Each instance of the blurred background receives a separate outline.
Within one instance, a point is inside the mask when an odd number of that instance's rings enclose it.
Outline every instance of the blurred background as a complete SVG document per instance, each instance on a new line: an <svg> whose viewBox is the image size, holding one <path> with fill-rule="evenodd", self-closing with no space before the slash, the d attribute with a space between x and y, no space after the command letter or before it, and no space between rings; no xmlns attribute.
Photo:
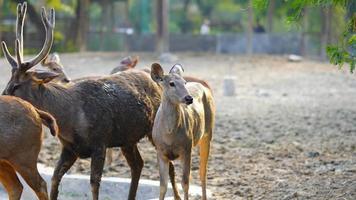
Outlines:
<svg viewBox="0 0 356 200"><path fill-rule="evenodd" d="M356 9L356 1L311 1L299 0L295 1L281 0L264 1L260 0L225 0L219 1L207 0L81 0L28 0L28 21L25 25L25 39L25 48L26 52L31 53L41 46L44 32L40 16L40 9L44 4L48 8L56 8L56 24L53 51L60 52L91 51L134 51L163 52L167 51L176 52L189 51L238 54L296 54L309 57L326 59L326 45L338 43L347 23L352 17ZM14 41L14 29L16 18L16 5L24 0L0 0L0 40Z"/></svg>
<svg viewBox="0 0 356 200"><path fill-rule="evenodd" d="M45 32L40 18L40 7L55 8L56 14L55 38L51 52L58 52L61 65L71 79L89 76L108 75L112 69L120 64L120 60L127 56L139 56L137 68L149 68L153 62L160 62L167 73L174 63L182 63L186 75L202 78L211 85L216 103L216 124L210 156L207 187L212 193L212 199L279 199L283 200L302 199L356 199L356 78L352 73L356 63L356 0L144 0L28 0L27 19L25 23L24 47L26 60L39 52L43 44ZM12 54L14 46L16 17L16 6L23 0L0 0L0 38L7 43ZM141 178L159 181L155 148L144 138L138 145L145 163ZM44 141L38 162L53 168L58 160L61 147L57 138L47 137ZM115 150L113 163L105 165L104 176L130 177L129 168L119 152ZM11 67L0 52L0 92L4 89L11 76ZM69 172L90 175L90 159L79 159ZM192 160L192 184L200 185L198 152L194 150ZM178 169L177 177L178 183L181 177Z"/></svg>

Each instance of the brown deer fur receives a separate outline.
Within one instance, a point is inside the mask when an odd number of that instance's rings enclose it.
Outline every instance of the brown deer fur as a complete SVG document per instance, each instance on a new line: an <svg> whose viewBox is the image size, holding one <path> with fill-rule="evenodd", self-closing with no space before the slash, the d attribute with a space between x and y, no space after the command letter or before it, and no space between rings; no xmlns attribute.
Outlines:
<svg viewBox="0 0 356 200"><path fill-rule="evenodd" d="M60 130L58 137L62 145L62 153L53 173L50 199L58 199L58 189L61 179L78 158L91 158L91 171L90 180L92 191L93 200L99 199L99 189L105 158L106 148L120 147L131 169L131 184L128 199L135 199L138 183L143 165L143 161L137 147L137 142L145 136L151 136L154 117L160 102L161 90L145 71L131 70L115 75L100 78L96 80L85 80L67 87L50 82L57 74L50 72L27 71L32 67L39 63L49 54L53 40L54 12L53 9L48 18L43 9L42 16L46 31L46 40L40 53L33 59L29 61L23 61L22 24L25 12L18 12L16 47L16 59L10 55L4 42L2 44L4 54L12 67L12 76L2 94L17 96L28 101L37 107L52 114L56 118Z"/></svg>
<svg viewBox="0 0 356 200"><path fill-rule="evenodd" d="M37 160L39 152L41 148L42 138L43 133L42 124L46 125L49 128L52 135L57 135L58 129L55 119L48 113L38 110L29 103L17 97L5 96L0 96L0 163L0 181L4 186L8 193L10 200L18 200L20 199L23 187L16 174L17 171L35 192L38 198L42 200L48 199L46 182L41 177L37 169Z"/></svg>

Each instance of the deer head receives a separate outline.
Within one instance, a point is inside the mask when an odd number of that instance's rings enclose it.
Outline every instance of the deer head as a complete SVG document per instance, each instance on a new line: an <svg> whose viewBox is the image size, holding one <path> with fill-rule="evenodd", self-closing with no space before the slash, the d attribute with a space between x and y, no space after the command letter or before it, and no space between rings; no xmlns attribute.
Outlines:
<svg viewBox="0 0 356 200"><path fill-rule="evenodd" d="M48 17L44 8L42 8L41 15L42 21L44 25L46 33L46 36L44 44L40 52L34 58L27 61L23 61L23 26L26 15L27 5L25 1L23 4L18 4L17 9L16 36L15 45L15 49L16 59L9 53L6 43L4 41L1 43L3 52L7 60L10 64L12 68L12 74L11 78L2 94L9 95L21 96L29 92L28 87L34 87L47 82L58 76L58 74L46 71L27 71L36 65L46 58L51 48L53 40L53 31L55 24L55 14L54 9L51 9Z"/></svg>
<svg viewBox="0 0 356 200"><path fill-rule="evenodd" d="M187 83L186 82L182 76L183 72L183 67L179 64L175 64L167 75L164 75L164 72L162 68L158 63L154 63L151 67L151 78L156 82L160 84L163 88L163 98L165 98L174 104L184 103L188 105L193 103L193 98L189 93L185 85Z"/></svg>
<svg viewBox="0 0 356 200"><path fill-rule="evenodd" d="M56 82L61 83L69 83L71 80L67 75L63 66L57 53L51 53L53 54L49 54L43 61L42 59L41 65L46 68L51 72L57 73L59 75L52 81Z"/></svg>

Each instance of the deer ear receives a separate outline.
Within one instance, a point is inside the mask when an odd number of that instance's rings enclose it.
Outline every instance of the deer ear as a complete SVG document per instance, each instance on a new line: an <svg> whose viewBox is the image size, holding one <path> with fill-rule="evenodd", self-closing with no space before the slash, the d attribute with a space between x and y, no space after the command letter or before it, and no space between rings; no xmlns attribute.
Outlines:
<svg viewBox="0 0 356 200"><path fill-rule="evenodd" d="M60 59L58 53L51 53L53 54L49 54L46 58L41 61L41 65L45 67L46 67L50 64L48 63L56 63L60 65Z"/></svg>
<svg viewBox="0 0 356 200"><path fill-rule="evenodd" d="M58 53L55 52L55 53L50 54L49 57L49 62L53 62L60 63L60 58L58 54Z"/></svg>
<svg viewBox="0 0 356 200"><path fill-rule="evenodd" d="M130 67L132 68L136 68L135 67L137 64L139 57L137 56L135 56L132 60Z"/></svg>
<svg viewBox="0 0 356 200"><path fill-rule="evenodd" d="M35 81L41 83L47 83L54 79L55 78L59 76L59 74L53 72L43 71L37 71L33 72L32 76Z"/></svg>
<svg viewBox="0 0 356 200"><path fill-rule="evenodd" d="M184 70L181 64L175 64L171 69L169 73L171 74L174 73L179 75L182 76L182 75L184 71Z"/></svg>
<svg viewBox="0 0 356 200"><path fill-rule="evenodd" d="M164 73L162 68L161 65L157 63L153 63L151 66L151 77L155 82L159 82L163 81L163 79Z"/></svg>

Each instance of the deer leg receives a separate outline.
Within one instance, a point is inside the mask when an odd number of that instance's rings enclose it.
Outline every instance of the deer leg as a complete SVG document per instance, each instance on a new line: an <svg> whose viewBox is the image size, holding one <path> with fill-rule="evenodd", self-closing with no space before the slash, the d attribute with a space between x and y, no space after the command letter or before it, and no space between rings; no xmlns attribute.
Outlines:
<svg viewBox="0 0 356 200"><path fill-rule="evenodd" d="M210 149L210 141L208 137L203 137L200 143L199 152L200 150L200 166L199 168L200 178L202 186L202 200L206 200L207 199L206 192L206 178L208 162L209 155Z"/></svg>
<svg viewBox="0 0 356 200"><path fill-rule="evenodd" d="M185 154L182 160L183 173L182 180L182 186L184 193L184 199L187 200L189 199L189 181L190 177L191 159L191 151L187 152L185 152Z"/></svg>
<svg viewBox="0 0 356 200"><path fill-rule="evenodd" d="M46 183L40 175L37 168L37 162L33 162L33 160L29 160L28 162L22 163L24 162L18 163L14 163L14 165L16 169L26 182L33 190L36 194L39 200L48 200L47 184Z"/></svg>
<svg viewBox="0 0 356 200"><path fill-rule="evenodd" d="M75 162L77 160L77 156L71 151L65 148L62 148L62 152L61 153L60 158L57 164L52 177L52 182L50 195L50 199L52 200L56 200L58 197L58 188L61 180L63 176L71 167Z"/></svg>
<svg viewBox="0 0 356 200"><path fill-rule="evenodd" d="M11 165L5 162L0 162L0 181L4 186L8 194L9 198L9 200L20 200L21 195L23 190L23 187L17 176L15 171Z"/></svg>
<svg viewBox="0 0 356 200"><path fill-rule="evenodd" d="M158 153L157 154L158 163L159 167L160 181L160 191L159 200L164 200L165 195L167 190L168 181L169 171L170 166L169 165L169 161L162 156Z"/></svg>
<svg viewBox="0 0 356 200"><path fill-rule="evenodd" d="M131 146L126 146L121 148L122 152L126 159L130 167L131 171L131 182L128 199L130 200L134 200L135 199L139 181L141 173L144 163L141 156L139 152L136 144Z"/></svg>
<svg viewBox="0 0 356 200"><path fill-rule="evenodd" d="M113 149L109 148L108 147L106 154L106 163L107 165L111 165L113 160Z"/></svg>
<svg viewBox="0 0 356 200"><path fill-rule="evenodd" d="M180 198L176 183L175 178L175 169L172 161L170 161L169 164L169 174L173 190L174 194L174 198L175 200L179 200L182 198Z"/></svg>
<svg viewBox="0 0 356 200"><path fill-rule="evenodd" d="M105 159L106 149L102 147L100 148L96 148L96 150L92 153L91 158L91 173L90 180L92 192L92 196L93 200L98 200L99 198L99 189L102 175L103 169L105 163Z"/></svg>

